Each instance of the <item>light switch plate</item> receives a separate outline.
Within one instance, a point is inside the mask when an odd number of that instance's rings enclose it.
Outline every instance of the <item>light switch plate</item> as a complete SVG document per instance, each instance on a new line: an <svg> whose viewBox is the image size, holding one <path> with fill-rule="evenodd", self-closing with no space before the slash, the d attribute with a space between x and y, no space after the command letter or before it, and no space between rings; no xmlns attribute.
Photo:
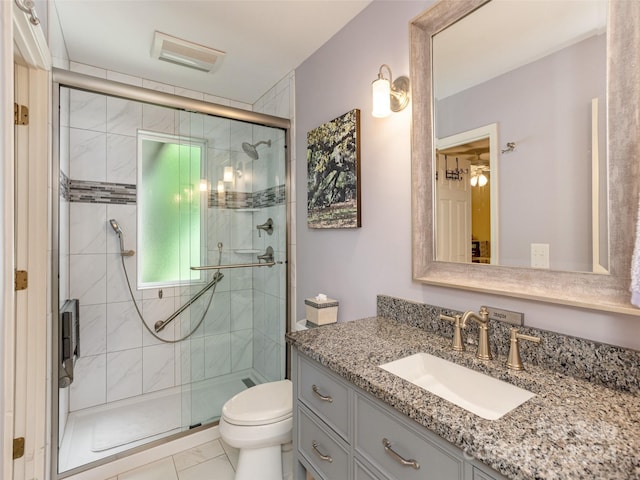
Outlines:
<svg viewBox="0 0 640 480"><path fill-rule="evenodd" d="M549 269L549 244L535 243L531 243L531 268L538 268Z"/></svg>

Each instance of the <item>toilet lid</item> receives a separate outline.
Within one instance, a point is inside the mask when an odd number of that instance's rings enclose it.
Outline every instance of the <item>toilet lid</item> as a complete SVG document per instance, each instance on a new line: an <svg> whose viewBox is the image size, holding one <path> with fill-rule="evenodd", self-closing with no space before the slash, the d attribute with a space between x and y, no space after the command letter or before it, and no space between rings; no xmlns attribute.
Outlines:
<svg viewBox="0 0 640 480"><path fill-rule="evenodd" d="M290 380L283 380L256 385L239 393L226 402L222 410L222 415L227 422L237 425L260 425L274 423L284 420L292 416L292 384Z"/></svg>

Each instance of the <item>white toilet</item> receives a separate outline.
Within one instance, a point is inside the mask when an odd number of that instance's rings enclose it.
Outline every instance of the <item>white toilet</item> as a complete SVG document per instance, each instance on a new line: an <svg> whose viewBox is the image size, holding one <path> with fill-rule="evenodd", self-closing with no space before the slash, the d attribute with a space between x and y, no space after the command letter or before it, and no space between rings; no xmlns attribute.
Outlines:
<svg viewBox="0 0 640 480"><path fill-rule="evenodd" d="M239 393L225 403L219 423L220 437L229 445L240 450L235 480L283 480L282 455L282 446L292 442L292 385L290 379L257 385Z"/></svg>

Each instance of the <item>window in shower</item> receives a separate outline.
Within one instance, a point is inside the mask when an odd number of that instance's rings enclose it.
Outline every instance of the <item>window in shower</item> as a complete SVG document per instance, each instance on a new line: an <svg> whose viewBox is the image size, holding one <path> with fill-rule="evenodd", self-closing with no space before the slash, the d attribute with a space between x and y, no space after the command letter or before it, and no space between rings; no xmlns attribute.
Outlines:
<svg viewBox="0 0 640 480"><path fill-rule="evenodd" d="M137 243L138 269L138 288L158 288L200 282L202 278L199 272L190 270L190 266L200 266L205 256L206 246L203 236L206 232L205 221L208 188L205 180L206 140L189 138L146 131L138 131L138 184L137 205L138 239Z"/></svg>

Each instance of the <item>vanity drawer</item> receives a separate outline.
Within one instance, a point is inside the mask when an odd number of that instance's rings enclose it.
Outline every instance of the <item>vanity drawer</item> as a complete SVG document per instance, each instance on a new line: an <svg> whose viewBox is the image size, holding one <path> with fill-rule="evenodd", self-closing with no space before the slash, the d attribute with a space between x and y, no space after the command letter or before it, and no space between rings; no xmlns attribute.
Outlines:
<svg viewBox="0 0 640 480"><path fill-rule="evenodd" d="M310 464L321 474L324 479L328 480L349 479L349 452L335 439L311 418L311 414L307 414L304 408L299 407L297 416L299 424L296 434L299 453L303 455Z"/></svg>
<svg viewBox="0 0 640 480"><path fill-rule="evenodd" d="M388 477L405 480L416 479L434 480L441 479L454 480L463 478L464 466L463 460L452 455L405 425L392 417L385 411L359 395L356 395L356 410L355 450ZM388 442L386 450L384 442L385 438ZM404 458L407 464L401 463Z"/></svg>
<svg viewBox="0 0 640 480"><path fill-rule="evenodd" d="M312 363L302 355L298 355L299 363L298 398L341 436L346 441L350 442L349 427L349 415L350 407L348 387L332 376L329 372L322 369Z"/></svg>

